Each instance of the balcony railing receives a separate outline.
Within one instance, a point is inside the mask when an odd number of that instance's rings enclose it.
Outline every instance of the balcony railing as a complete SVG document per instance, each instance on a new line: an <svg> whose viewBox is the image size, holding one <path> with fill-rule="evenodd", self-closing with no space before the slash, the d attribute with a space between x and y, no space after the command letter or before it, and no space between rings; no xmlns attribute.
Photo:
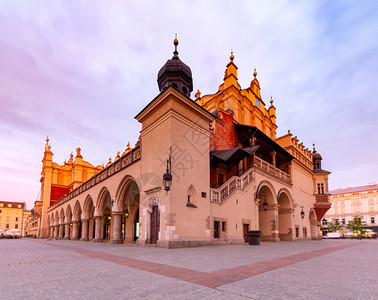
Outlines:
<svg viewBox="0 0 378 300"><path fill-rule="evenodd" d="M259 168L265 171L274 176L290 183L291 183L291 179L289 174L277 168L265 161L260 158L256 157L254 159L254 166Z"/></svg>

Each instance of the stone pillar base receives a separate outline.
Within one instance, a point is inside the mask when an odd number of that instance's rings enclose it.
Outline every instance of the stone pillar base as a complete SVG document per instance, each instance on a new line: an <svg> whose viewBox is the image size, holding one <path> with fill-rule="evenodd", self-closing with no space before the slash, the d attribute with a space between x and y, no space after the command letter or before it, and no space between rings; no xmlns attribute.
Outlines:
<svg viewBox="0 0 378 300"><path fill-rule="evenodd" d="M70 240L78 240L78 237L75 237Z"/></svg>
<svg viewBox="0 0 378 300"><path fill-rule="evenodd" d="M80 241L88 241L90 239L86 238L81 238Z"/></svg>
<svg viewBox="0 0 378 300"><path fill-rule="evenodd" d="M66 237L62 240L70 240L70 238L68 237Z"/></svg>
<svg viewBox="0 0 378 300"><path fill-rule="evenodd" d="M120 239L112 239L111 242L111 244L122 244L123 241Z"/></svg>
<svg viewBox="0 0 378 300"><path fill-rule="evenodd" d="M100 239L93 239L93 242L102 242L104 240Z"/></svg>

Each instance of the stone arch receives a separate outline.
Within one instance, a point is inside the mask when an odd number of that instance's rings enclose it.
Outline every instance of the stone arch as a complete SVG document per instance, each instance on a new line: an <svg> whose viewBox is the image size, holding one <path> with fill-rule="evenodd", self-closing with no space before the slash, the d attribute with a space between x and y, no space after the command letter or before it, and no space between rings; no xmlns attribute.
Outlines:
<svg viewBox="0 0 378 300"><path fill-rule="evenodd" d="M116 196L116 205L114 205L113 210L115 214L115 221L114 234L112 242L115 243L136 241L139 236L139 217L140 195L140 188L135 180L132 176L126 175L121 181L117 189Z"/></svg>
<svg viewBox="0 0 378 300"><path fill-rule="evenodd" d="M187 202L187 206L197 207L198 202L197 195L196 191L193 185L192 184L188 187L186 200Z"/></svg>
<svg viewBox="0 0 378 300"><path fill-rule="evenodd" d="M317 228L317 219L316 212L312 207L309 212L309 217L310 229L311 239L316 240L318 239Z"/></svg>
<svg viewBox="0 0 378 300"><path fill-rule="evenodd" d="M72 212L71 205L68 205L66 211L66 215L65 222L67 223L71 223L72 219Z"/></svg>
<svg viewBox="0 0 378 300"><path fill-rule="evenodd" d="M292 198L290 193L285 187L279 190L277 197L278 207L278 218L279 236L280 240L293 240L294 238L293 221L292 217L293 211L293 203Z"/></svg>
<svg viewBox="0 0 378 300"><path fill-rule="evenodd" d="M95 207L95 215L98 216L103 216L105 211L105 210L110 209L111 212L112 208L112 202L111 195L107 187L103 187L99 193L99 195L98 195Z"/></svg>
<svg viewBox="0 0 378 300"><path fill-rule="evenodd" d="M85 240L90 240L94 239L95 227L94 210L95 208L94 203L92 197L88 194L84 202L83 209L82 217L87 221L84 222L86 222L85 226L89 228L87 229L86 227L86 235Z"/></svg>
<svg viewBox="0 0 378 300"><path fill-rule="evenodd" d="M278 206L276 192L273 186L269 181L264 180L260 182L260 183L256 191L256 198L259 202L259 229L262 233L261 234L261 240L270 241L279 241L278 224ZM266 200L268 202L268 206L267 210L264 209L263 204Z"/></svg>
<svg viewBox="0 0 378 300"><path fill-rule="evenodd" d="M55 213L55 219L54 217L55 220L54 225L57 225L55 226L59 225L59 216L58 209Z"/></svg>
<svg viewBox="0 0 378 300"><path fill-rule="evenodd" d="M65 213L63 208L61 208L59 216L59 224L64 224L65 217Z"/></svg>
<svg viewBox="0 0 378 300"><path fill-rule="evenodd" d="M75 203L74 207L73 216L73 221L79 221L81 220L81 216L82 212L80 202L77 200Z"/></svg>

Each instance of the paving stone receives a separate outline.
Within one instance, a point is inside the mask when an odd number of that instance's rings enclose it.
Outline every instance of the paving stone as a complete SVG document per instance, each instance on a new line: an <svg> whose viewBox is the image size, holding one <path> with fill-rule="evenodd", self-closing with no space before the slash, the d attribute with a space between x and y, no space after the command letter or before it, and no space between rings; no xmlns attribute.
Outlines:
<svg viewBox="0 0 378 300"><path fill-rule="evenodd" d="M377 287L378 241L374 240L362 241L351 240L307 241L271 243L263 243L259 246L239 245L223 245L199 248L167 249L72 241L46 241L22 239L24 240L0 240L0 275L2 279L1 299L242 299L378 299Z"/></svg>

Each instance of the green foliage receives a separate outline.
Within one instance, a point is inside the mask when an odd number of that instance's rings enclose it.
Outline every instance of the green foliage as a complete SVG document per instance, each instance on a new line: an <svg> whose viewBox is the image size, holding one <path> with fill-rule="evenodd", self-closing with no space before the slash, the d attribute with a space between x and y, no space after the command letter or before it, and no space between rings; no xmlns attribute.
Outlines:
<svg viewBox="0 0 378 300"><path fill-rule="evenodd" d="M343 227L343 223L342 225L339 221L339 219L336 219L332 218L332 221L328 222L327 221L328 229L331 232L335 232L339 230Z"/></svg>
<svg viewBox="0 0 378 300"><path fill-rule="evenodd" d="M367 225L367 223L361 219L363 219L363 216L357 216L359 215L355 216L354 216L353 220L349 221L346 227L354 232L360 231L361 233L363 229L364 228L362 227Z"/></svg>

